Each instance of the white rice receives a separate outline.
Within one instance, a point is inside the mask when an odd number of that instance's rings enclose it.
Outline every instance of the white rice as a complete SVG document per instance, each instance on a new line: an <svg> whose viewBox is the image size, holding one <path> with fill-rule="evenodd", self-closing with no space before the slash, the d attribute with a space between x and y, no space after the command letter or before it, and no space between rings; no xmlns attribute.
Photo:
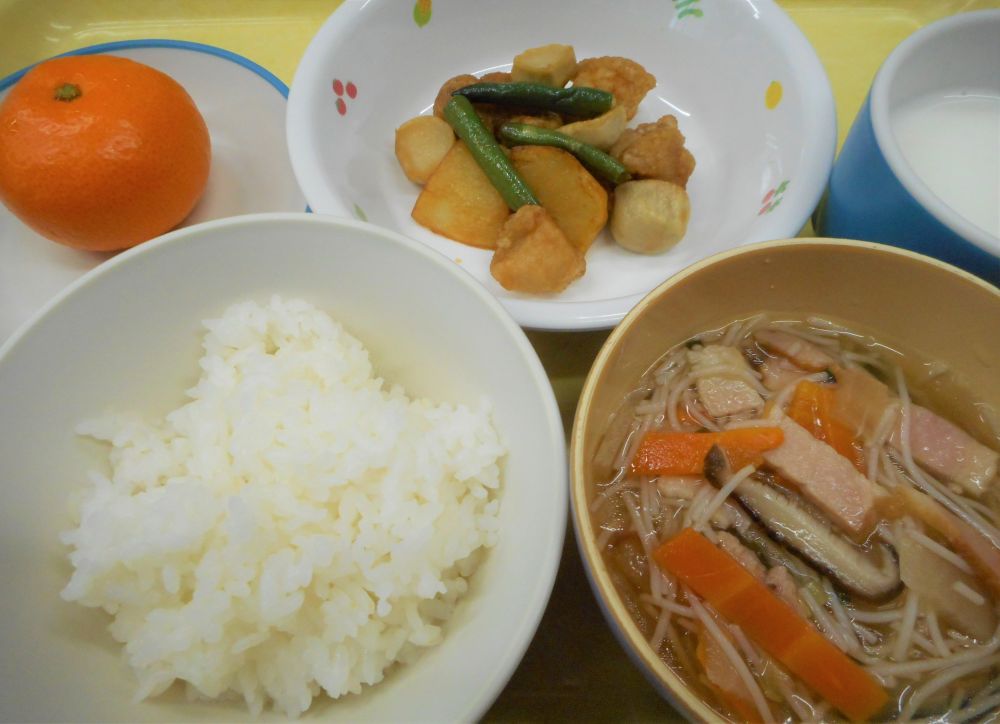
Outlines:
<svg viewBox="0 0 1000 724"><path fill-rule="evenodd" d="M240 696L255 714L270 702L289 716L301 714L321 691L334 698L379 682L394 662L408 662L442 640L442 626L463 594L484 550L496 543L500 459L505 451L490 421L487 401L477 409L406 398L403 390L374 376L366 350L336 322L304 301L274 298L265 306L250 302L234 305L219 319L207 321L200 380L188 393L191 401L155 423L117 414L81 423L78 433L110 442L111 477L91 473L92 487L81 497L79 527L62 535L75 570L62 597L112 614L110 629L139 680L137 699L158 695L179 679L194 697Z"/></svg>

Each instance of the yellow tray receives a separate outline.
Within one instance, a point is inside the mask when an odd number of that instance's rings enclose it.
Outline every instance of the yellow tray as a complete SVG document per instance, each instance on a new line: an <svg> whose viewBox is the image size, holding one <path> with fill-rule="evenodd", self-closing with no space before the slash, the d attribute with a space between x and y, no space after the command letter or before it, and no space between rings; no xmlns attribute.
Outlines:
<svg viewBox="0 0 1000 724"><path fill-rule="evenodd" d="M335 0L142 0L0 0L0 77L55 54L98 43L141 38L167 38L217 45L250 58L290 84L300 57L319 26L341 2ZM485 717L489 720L662 720L679 719L679 715L649 686L612 636L589 589L571 531L567 530L563 560L550 604L531 647L503 693ZM958 12L1000 7L997 0L778 0L812 42L829 75L836 102L840 146L881 62L902 39L929 22ZM535 333L529 334L553 385L568 433L583 380L607 332Z"/></svg>

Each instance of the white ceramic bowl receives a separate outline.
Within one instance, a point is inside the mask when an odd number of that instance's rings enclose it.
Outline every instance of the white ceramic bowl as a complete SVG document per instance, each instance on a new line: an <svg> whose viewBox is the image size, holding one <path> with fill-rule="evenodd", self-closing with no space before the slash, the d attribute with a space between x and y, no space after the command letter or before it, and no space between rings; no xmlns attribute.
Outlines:
<svg viewBox="0 0 1000 724"><path fill-rule="evenodd" d="M817 203L830 173L836 140L835 113L828 78L808 41L773 0L664 1L640 0L618 3L601 0L511 0L495 3L472 3L462 0L404 3L381 0L346 0L315 36L298 67L289 96L287 130L293 169L314 211L364 218L418 239L460 264L495 294L524 327L558 329L612 328L640 298L673 273L708 255L750 242L797 235ZM638 61L659 79L630 126L674 113L698 163L688 187L693 209L687 235L676 247L659 256L635 255L616 246L606 231L587 255L588 273L557 297L543 298L506 292L488 273L490 254L436 235L416 224L409 216L420 188L406 180L394 157L394 129L413 116L427 114L442 83L453 75L509 69L513 56L526 48L554 42L572 44L578 58L618 54Z"/></svg>
<svg viewBox="0 0 1000 724"><path fill-rule="evenodd" d="M501 534L446 628L444 642L410 665L393 669L383 682L355 697L316 702L307 716L364 721L473 720L483 713L508 680L533 635L550 593L562 549L566 521L567 469L564 436L557 405L541 364L521 330L480 285L424 246L372 225L299 213L248 216L182 229L116 256L73 284L0 348L0 581L0 721L103 721L250 720L241 704L200 704L169 696L133 704L134 680L107 628L106 614L62 601L59 594L71 570L57 535L69 526L70 497L105 453L75 437L73 427L82 418L111 409L161 415L183 401L183 391L197 379L201 321L241 298L268 298L272 292L303 297L331 313L368 347L377 372L415 395L474 403L485 393L495 402L494 422L508 444L501 501Z"/></svg>

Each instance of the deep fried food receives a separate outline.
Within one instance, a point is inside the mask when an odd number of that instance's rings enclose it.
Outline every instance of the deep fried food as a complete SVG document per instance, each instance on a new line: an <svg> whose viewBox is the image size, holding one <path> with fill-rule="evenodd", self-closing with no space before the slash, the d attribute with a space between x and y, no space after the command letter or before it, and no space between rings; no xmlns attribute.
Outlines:
<svg viewBox="0 0 1000 724"><path fill-rule="evenodd" d="M512 74L509 72L496 71L485 74L479 78L477 82L496 83L507 83L512 82Z"/></svg>
<svg viewBox="0 0 1000 724"><path fill-rule="evenodd" d="M562 127L563 123L562 117L557 113L549 111L541 111L536 114L528 114L511 116L508 120L512 123L518 123L532 125L549 129L556 129Z"/></svg>
<svg viewBox="0 0 1000 724"><path fill-rule="evenodd" d="M607 151L620 137L626 126L626 109L622 106L615 106L609 111L600 116L567 124L559 128L560 132L589 144L603 151Z"/></svg>
<svg viewBox="0 0 1000 724"><path fill-rule="evenodd" d="M558 88L562 88L574 74L576 67L575 51L571 45L551 44L529 49L514 57L511 74L516 81L534 82Z"/></svg>
<svg viewBox="0 0 1000 724"><path fill-rule="evenodd" d="M695 160L691 153L684 147L685 138L678 128L677 119L672 115L665 115L655 123L640 124L635 129L626 129L616 143L611 147L610 154L622 162L634 178L652 178L670 182L684 188L695 167Z"/></svg>
<svg viewBox="0 0 1000 724"><path fill-rule="evenodd" d="M449 123L435 116L419 116L409 120L396 130L395 139L395 153L400 165L408 179L421 185L427 182L431 175L454 144L455 136Z"/></svg>
<svg viewBox="0 0 1000 724"><path fill-rule="evenodd" d="M503 225L490 266L491 275L507 290L541 294L561 292L572 282L584 274L586 266L584 255L572 245L546 211L540 206L527 205L519 208Z"/></svg>
<svg viewBox="0 0 1000 724"><path fill-rule="evenodd" d="M610 223L610 230L616 242L624 248L637 253L653 254L662 252L674 246L685 235L690 214L690 203L686 192L675 184L655 179L645 179L621 184L615 190L615 202Z"/></svg>
<svg viewBox="0 0 1000 724"><path fill-rule="evenodd" d="M477 247L490 249L495 247L502 225L509 215L508 206L475 160L465 144L459 141L454 144L430 176L417 199L411 213L412 218L420 225L448 238Z"/></svg>
<svg viewBox="0 0 1000 724"><path fill-rule="evenodd" d="M604 56L595 58L589 58L578 62L576 75L573 79L574 85L592 87L611 92L614 96L617 105L622 105L626 108L628 120L633 118L639 105L647 93L656 86L656 78L645 70L640 64L627 58L612 56Z"/></svg>
<svg viewBox="0 0 1000 724"><path fill-rule="evenodd" d="M443 84L436 97L433 108L433 114L444 119L443 109L451 99L453 92L468 85L479 82L477 77L470 74L462 74L449 79Z"/></svg>
<svg viewBox="0 0 1000 724"><path fill-rule="evenodd" d="M608 193L576 158L564 150L552 147L524 145L513 148L511 152L511 160L515 168L535 194L537 199L571 244L583 253L587 251L608 220Z"/></svg>

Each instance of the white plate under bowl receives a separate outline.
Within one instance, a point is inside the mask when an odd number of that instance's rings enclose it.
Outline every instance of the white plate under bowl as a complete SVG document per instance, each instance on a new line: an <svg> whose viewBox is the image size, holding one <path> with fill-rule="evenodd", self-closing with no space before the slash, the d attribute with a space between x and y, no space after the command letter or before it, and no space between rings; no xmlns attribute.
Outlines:
<svg viewBox="0 0 1000 724"><path fill-rule="evenodd" d="M773 0L719 0L715 2L644 0L615 3L604 0L510 0L494 3L442 0L400 3L383 0L346 0L314 37L296 72L288 102L288 141L293 168L314 211L363 218L419 239L460 264L491 291L524 327L560 330L612 328L639 299L672 274L714 253L755 241L796 236L807 220L827 183L837 139L834 106L828 79L811 45ZM638 61L659 79L657 87L647 95L630 126L674 113L698 164L688 186L693 210L687 236L669 252L653 256L635 255L616 246L605 230L587 255L587 274L558 296L542 297L507 292L489 275L490 253L439 237L415 223L409 216L420 188L406 180L394 156L394 130L410 117L428 113L442 82L455 75L509 69L513 56L526 48L554 42L572 44L578 58L618 54Z"/></svg>
<svg viewBox="0 0 1000 724"><path fill-rule="evenodd" d="M236 215L268 211L303 211L307 205L292 172L284 140L285 110L288 89L281 80L249 59L217 47L186 41L151 39L107 43L74 50L66 55L102 53L130 58L165 72L179 82L193 98L209 129L212 145L212 164L206 190L198 205L180 226ZM85 272L113 255L75 250L50 241L32 231L0 204L0 321L0 342L6 338L48 299ZM0 79L1 100L27 69Z"/></svg>

